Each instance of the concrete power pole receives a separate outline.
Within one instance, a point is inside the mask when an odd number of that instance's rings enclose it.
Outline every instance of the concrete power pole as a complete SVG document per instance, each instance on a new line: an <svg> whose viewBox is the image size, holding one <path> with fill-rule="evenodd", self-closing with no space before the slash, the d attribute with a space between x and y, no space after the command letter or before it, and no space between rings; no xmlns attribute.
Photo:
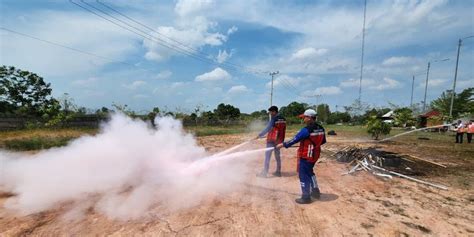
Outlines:
<svg viewBox="0 0 474 237"><path fill-rule="evenodd" d="M453 85L453 88L451 98L450 109L449 116L452 117L453 104L454 102L455 90L457 77L458 65L459 60L460 50L462 44L462 40L464 39L473 38L474 36L470 36L459 39L458 45L457 56L456 62L455 73Z"/></svg>
<svg viewBox="0 0 474 237"><path fill-rule="evenodd" d="M422 112L424 113L426 108L426 102L427 92L428 82L429 72L430 66L430 62L428 62L427 71L426 79L425 88L424 99L423 104L423 108Z"/></svg>
<svg viewBox="0 0 474 237"><path fill-rule="evenodd" d="M463 40L459 39L457 54L456 64L455 71L453 86L451 98L450 107L449 116L452 117L453 103L454 102L455 90L457 76L458 64L459 60L460 48Z"/></svg>
<svg viewBox="0 0 474 237"><path fill-rule="evenodd" d="M412 83L412 87L411 96L410 108L413 109L413 101L414 87L415 76L413 75Z"/></svg>
<svg viewBox="0 0 474 237"><path fill-rule="evenodd" d="M359 97L358 99L359 101L359 108L361 105L361 96L363 72L364 51L365 41L365 32L366 16L366 12L367 0L365 0L364 3L364 17L363 21L362 38L362 47L361 58L360 77Z"/></svg>
<svg viewBox="0 0 474 237"><path fill-rule="evenodd" d="M277 72L271 72L268 74L272 77L271 84L271 91L270 102L270 106L274 105L273 104L273 88L274 76L280 73L278 72L280 71L275 71Z"/></svg>

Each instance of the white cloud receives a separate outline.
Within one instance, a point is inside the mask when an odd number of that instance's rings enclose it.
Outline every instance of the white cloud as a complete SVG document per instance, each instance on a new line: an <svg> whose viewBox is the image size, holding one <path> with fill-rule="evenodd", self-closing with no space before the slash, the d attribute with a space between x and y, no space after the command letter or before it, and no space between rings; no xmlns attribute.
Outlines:
<svg viewBox="0 0 474 237"><path fill-rule="evenodd" d="M208 81L214 81L229 80L231 77L231 75L226 71L219 67L210 72L205 73L201 75L198 75L195 79L195 81L201 82Z"/></svg>
<svg viewBox="0 0 474 237"><path fill-rule="evenodd" d="M236 86L232 86L228 91L228 93L234 94L238 94L247 92L251 91L244 85L238 85Z"/></svg>
<svg viewBox="0 0 474 237"><path fill-rule="evenodd" d="M187 54L191 53L196 54L196 50L206 45L215 46L221 45L228 40L228 36L222 34L217 32L210 32L216 27L217 23L210 21L206 18L201 16L197 16L192 19L188 19L182 20L181 24L177 27L167 26L161 26L157 28L156 32L150 33L156 38L158 38L165 42L158 42L155 40L144 39L143 45L147 50L145 57L146 59L161 62L175 55L184 55L183 52ZM163 46L163 44L167 45L170 47ZM163 37L164 34L167 37Z"/></svg>
<svg viewBox="0 0 474 237"><path fill-rule="evenodd" d="M232 26L232 27L228 29L227 34L228 35L230 35L236 32L237 32L238 28L236 26Z"/></svg>
<svg viewBox="0 0 474 237"><path fill-rule="evenodd" d="M122 84L122 86L126 88L131 90L135 90L146 85L147 84L146 82L141 80L136 80L138 81L134 81L130 84Z"/></svg>
<svg viewBox="0 0 474 237"><path fill-rule="evenodd" d="M362 88L366 88L370 90L384 90L393 89L401 87L401 83L396 80L386 77L384 77L381 81L377 81L373 79L368 78L362 80ZM359 79L350 78L350 79L343 81L338 84L342 87L351 88L357 88L361 85Z"/></svg>
<svg viewBox="0 0 474 237"><path fill-rule="evenodd" d="M231 52L229 53L228 54L226 50L221 51L220 49L217 56L216 55L216 60L218 63L222 63L224 62L231 57L232 57L233 53L233 50L229 51Z"/></svg>
<svg viewBox="0 0 474 237"><path fill-rule="evenodd" d="M214 0L178 0L175 7L175 11L178 15L183 16L185 16L198 13L199 12L208 9L214 4Z"/></svg>
<svg viewBox="0 0 474 237"><path fill-rule="evenodd" d="M386 77L385 76L382 80L382 82L377 84L378 85L374 85L370 87L369 88L369 89L378 90L385 90L399 88L401 85L399 81Z"/></svg>
<svg viewBox="0 0 474 237"><path fill-rule="evenodd" d="M471 80L461 80L457 81L456 90L456 92L458 92L462 90L463 89L470 87L474 87L474 79L469 79Z"/></svg>
<svg viewBox="0 0 474 237"><path fill-rule="evenodd" d="M73 85L79 87L90 87L95 84L98 80L98 78L94 77L90 77L90 78L83 80L76 80L71 83Z"/></svg>
<svg viewBox="0 0 474 237"><path fill-rule="evenodd" d="M111 27L109 23L97 18L91 17L87 13L55 10L36 10L27 12L22 17L27 20L23 21L6 17L2 25L26 34L69 47L92 53L116 61L123 61L128 53L134 50L133 41L137 39L137 36L115 27ZM14 65L21 68L30 70L48 77L53 76L64 77L81 75L84 79L84 74L100 68L104 65L112 62L102 59L36 40L3 31L1 31L0 49L0 63L6 65Z"/></svg>
<svg viewBox="0 0 474 237"><path fill-rule="evenodd" d="M142 94L137 94L132 97L135 99L145 99L150 97L150 96Z"/></svg>
<svg viewBox="0 0 474 237"><path fill-rule="evenodd" d="M168 96L183 95L185 91L187 91L186 85L187 86L191 84L190 82L174 82L170 84L169 83L163 86L157 87L153 90L153 94L163 96Z"/></svg>
<svg viewBox="0 0 474 237"><path fill-rule="evenodd" d="M359 87L360 85L360 79L350 78L350 79L340 82L339 86L340 85L342 87L349 87L347 88L354 87ZM373 85L375 81L371 79L363 79L362 82L362 86L365 87Z"/></svg>
<svg viewBox="0 0 474 237"><path fill-rule="evenodd" d="M406 65L414 62L415 60L414 58L410 57L392 57L385 59L382 63L382 65L387 66L391 66Z"/></svg>
<svg viewBox="0 0 474 237"><path fill-rule="evenodd" d="M316 49L312 47L307 47L309 48L304 48L299 50L292 54L291 59L294 60L301 60L310 59L314 57L324 55L328 50L323 48L319 49Z"/></svg>
<svg viewBox="0 0 474 237"><path fill-rule="evenodd" d="M173 73L171 71L167 70L163 71L162 71L157 74L156 79L166 79L170 77Z"/></svg>
<svg viewBox="0 0 474 237"><path fill-rule="evenodd" d="M174 89L182 87L188 84L189 83L183 82L175 82L171 84L170 87L172 89Z"/></svg>
<svg viewBox="0 0 474 237"><path fill-rule="evenodd" d="M316 89L312 91L307 91L303 92L303 94L308 96L323 95L334 95L341 94L342 92L342 90L338 87L334 86L330 86L328 87L319 87Z"/></svg>
<svg viewBox="0 0 474 237"><path fill-rule="evenodd" d="M440 79L432 79L428 81L428 85L431 87L435 87L440 86L446 83L447 81L448 80Z"/></svg>

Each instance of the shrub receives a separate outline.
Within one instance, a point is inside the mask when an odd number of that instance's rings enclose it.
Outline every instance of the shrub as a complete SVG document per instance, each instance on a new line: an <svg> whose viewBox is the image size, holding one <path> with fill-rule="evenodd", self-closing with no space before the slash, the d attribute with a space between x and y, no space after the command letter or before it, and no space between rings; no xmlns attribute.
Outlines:
<svg viewBox="0 0 474 237"><path fill-rule="evenodd" d="M376 140L378 140L379 136L382 135L386 135L390 133L391 129L391 125L382 121L381 119L377 118L377 116L370 116L367 123L367 132Z"/></svg>

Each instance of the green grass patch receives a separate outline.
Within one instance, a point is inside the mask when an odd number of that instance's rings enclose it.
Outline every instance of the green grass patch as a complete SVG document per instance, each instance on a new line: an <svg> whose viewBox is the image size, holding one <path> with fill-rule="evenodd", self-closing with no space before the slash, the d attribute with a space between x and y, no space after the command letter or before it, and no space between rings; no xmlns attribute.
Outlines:
<svg viewBox="0 0 474 237"><path fill-rule="evenodd" d="M235 126L229 127L209 126L198 126L194 127L186 127L185 129L186 131L191 133L198 137L216 135L237 134L249 132L249 131L250 130L245 127L241 126L239 127Z"/></svg>
<svg viewBox="0 0 474 237"><path fill-rule="evenodd" d="M69 142L76 137L30 137L32 138L14 139L5 141L4 144L5 148L9 150L20 151L28 151L35 150L48 149L53 147L57 147L66 146Z"/></svg>

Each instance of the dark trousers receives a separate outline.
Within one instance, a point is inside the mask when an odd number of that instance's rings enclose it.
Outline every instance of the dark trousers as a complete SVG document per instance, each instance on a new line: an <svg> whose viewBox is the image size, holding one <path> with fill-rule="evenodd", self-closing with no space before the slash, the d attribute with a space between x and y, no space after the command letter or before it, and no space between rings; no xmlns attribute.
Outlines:
<svg viewBox="0 0 474 237"><path fill-rule="evenodd" d="M313 191L317 188L319 188L318 185L315 174L313 170L314 166L315 166L315 162L310 162L305 159L298 159L299 171L299 176L302 193L302 198L310 198L311 192L312 191Z"/></svg>
<svg viewBox="0 0 474 237"><path fill-rule="evenodd" d="M456 133L456 143L463 143L463 137L464 133Z"/></svg>
<svg viewBox="0 0 474 237"><path fill-rule="evenodd" d="M467 133L467 139L468 143L471 143L472 139L472 137L473 133Z"/></svg>
<svg viewBox="0 0 474 237"><path fill-rule="evenodd" d="M280 150L278 149L272 149L274 150L269 150L265 152L265 157L264 168L263 172L266 173L268 173L271 156L272 152L274 152L277 165L276 168L276 172L281 172L281 165ZM276 144L272 142L267 142L266 146L267 148L276 146Z"/></svg>

